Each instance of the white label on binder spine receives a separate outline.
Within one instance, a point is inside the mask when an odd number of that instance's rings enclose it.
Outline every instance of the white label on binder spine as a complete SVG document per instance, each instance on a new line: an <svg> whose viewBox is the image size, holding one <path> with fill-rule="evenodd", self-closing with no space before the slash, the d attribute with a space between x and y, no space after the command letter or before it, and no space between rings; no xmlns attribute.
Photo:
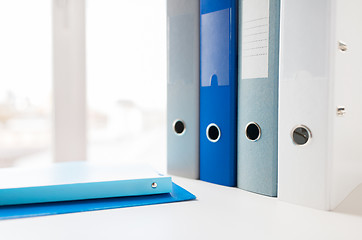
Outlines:
<svg viewBox="0 0 362 240"><path fill-rule="evenodd" d="M269 40L269 0L243 0L242 11L242 66L241 70L242 74L242 79L264 78L268 78L268 62Z"/></svg>

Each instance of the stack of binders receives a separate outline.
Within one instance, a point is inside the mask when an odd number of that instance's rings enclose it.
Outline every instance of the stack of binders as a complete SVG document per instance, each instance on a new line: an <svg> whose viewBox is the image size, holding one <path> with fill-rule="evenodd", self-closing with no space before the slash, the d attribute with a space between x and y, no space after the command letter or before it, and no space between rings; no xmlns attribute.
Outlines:
<svg viewBox="0 0 362 240"><path fill-rule="evenodd" d="M186 1L189 7L188 12L195 16L197 11L199 21L182 28L169 22L168 101L169 105L168 164L169 173L186 177L192 172L197 171L193 178L227 186L235 186L248 191L315 208L329 210L333 209L362 182L362 150L359 139L362 134L362 97L360 93L362 86L362 34L362 17L357 10L362 8L362 2L355 0L321 0L316 2L309 0L168 0L168 8L182 9ZM186 136L172 132L177 116L176 112L181 116L192 116L200 124L188 135L193 140L185 141ZM185 78L170 78L176 74L188 76L188 81L194 81L194 71L199 72L197 84L188 94L192 93L193 101L188 103L184 98L191 99L187 94L173 94L171 81L184 87ZM200 35L187 44L180 37L172 40L172 32L182 31L186 33L198 29ZM186 69L184 64L169 60L175 57L171 49L176 47L182 53L194 52L191 54L180 54L183 63L194 64ZM199 143L196 150L192 141ZM196 54L199 58L195 64ZM196 42L199 49L194 47Z"/></svg>

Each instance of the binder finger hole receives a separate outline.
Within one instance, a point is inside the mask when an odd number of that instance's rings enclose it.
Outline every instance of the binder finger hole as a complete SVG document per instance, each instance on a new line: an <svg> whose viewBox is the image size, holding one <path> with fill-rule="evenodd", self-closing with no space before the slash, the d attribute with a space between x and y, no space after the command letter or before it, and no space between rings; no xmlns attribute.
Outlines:
<svg viewBox="0 0 362 240"><path fill-rule="evenodd" d="M221 133L219 127L215 124L214 123L210 124L207 128L206 133L208 140L212 142L216 142L220 139Z"/></svg>
<svg viewBox="0 0 362 240"><path fill-rule="evenodd" d="M261 135L261 130L260 126L256 123L255 122L251 122L246 126L245 133L248 140L252 141L256 141L260 139Z"/></svg>
<svg viewBox="0 0 362 240"><path fill-rule="evenodd" d="M292 132L292 136L293 142L297 145L303 145L307 144L311 137L311 133L309 129L305 126L302 125L300 126L295 127L293 131Z"/></svg>
<svg viewBox="0 0 362 240"><path fill-rule="evenodd" d="M185 123L181 120L176 120L173 125L174 130L177 135L182 135L185 131L186 130Z"/></svg>

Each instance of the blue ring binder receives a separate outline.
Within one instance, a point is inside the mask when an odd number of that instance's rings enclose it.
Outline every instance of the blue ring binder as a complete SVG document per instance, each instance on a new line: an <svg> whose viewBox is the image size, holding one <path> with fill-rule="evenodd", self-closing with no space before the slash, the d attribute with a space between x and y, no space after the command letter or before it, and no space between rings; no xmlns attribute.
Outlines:
<svg viewBox="0 0 362 240"><path fill-rule="evenodd" d="M229 186L236 186L236 121L237 75L237 1L233 0L201 0L200 3L200 179L209 182ZM210 141L207 135L207 127L211 124L215 124L219 129L219 135L217 141Z"/></svg>

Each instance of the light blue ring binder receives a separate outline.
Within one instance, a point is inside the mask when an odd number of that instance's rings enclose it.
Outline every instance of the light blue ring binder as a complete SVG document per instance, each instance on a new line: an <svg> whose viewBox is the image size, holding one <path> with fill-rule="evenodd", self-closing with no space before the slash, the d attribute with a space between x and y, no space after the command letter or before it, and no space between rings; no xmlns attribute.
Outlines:
<svg viewBox="0 0 362 240"><path fill-rule="evenodd" d="M245 27L245 35L243 38L243 17L240 13L239 22L239 52L238 105L238 187L253 192L269 196L277 196L278 142L278 96L279 62L279 38L280 0L239 0L240 12L249 17L262 11L262 8L249 7L247 12L243 13L243 5L246 1L253 2L252 4L262 4L268 2L268 9L269 13L268 24L268 36L264 33L266 22L255 16L254 17L255 24L244 23ZM243 69L243 65L243 61L253 61L249 59L253 57L259 62L257 54L265 54L260 50L268 46L267 72L263 73L263 64L259 64L253 73L252 64L248 65L244 64L248 69ZM256 140L248 139L246 135L246 128L248 124L253 122L258 125L260 137ZM257 37L247 37L253 35ZM256 24L259 20L260 24ZM259 27L260 31L256 31ZM248 75L244 77L243 74Z"/></svg>

